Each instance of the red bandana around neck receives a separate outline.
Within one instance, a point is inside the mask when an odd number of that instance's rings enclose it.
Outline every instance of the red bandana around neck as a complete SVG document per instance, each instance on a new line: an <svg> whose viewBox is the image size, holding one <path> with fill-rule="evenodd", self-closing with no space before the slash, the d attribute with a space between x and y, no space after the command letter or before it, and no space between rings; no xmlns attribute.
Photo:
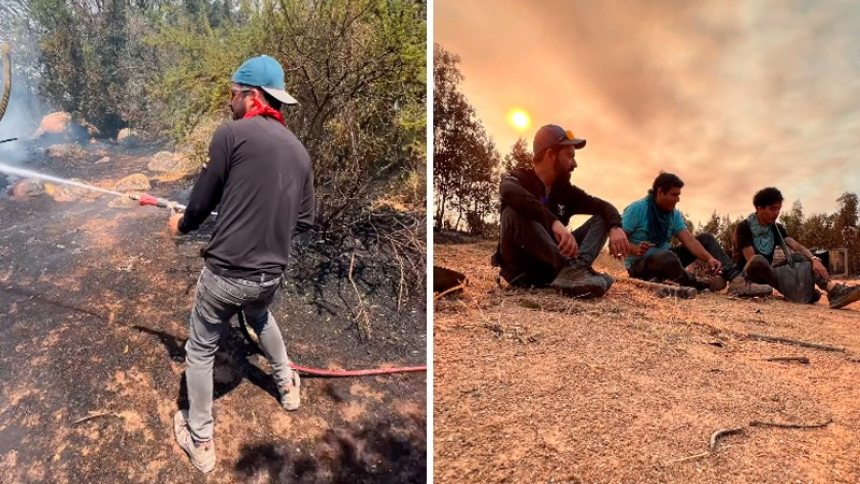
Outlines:
<svg viewBox="0 0 860 484"><path fill-rule="evenodd" d="M285 120L279 111L269 106L265 106L258 100L251 97L252 107L243 117L243 119L259 116L269 117L273 118L285 126Z"/></svg>

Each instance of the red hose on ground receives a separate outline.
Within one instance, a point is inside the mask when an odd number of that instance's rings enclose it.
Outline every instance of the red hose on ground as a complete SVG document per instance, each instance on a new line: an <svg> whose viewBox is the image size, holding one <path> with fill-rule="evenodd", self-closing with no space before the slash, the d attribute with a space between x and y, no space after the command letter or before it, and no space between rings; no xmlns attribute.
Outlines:
<svg viewBox="0 0 860 484"><path fill-rule="evenodd" d="M382 368L362 370L330 370L310 368L290 363L291 368L299 372L311 375L331 377L344 377L365 376L385 374L426 371L426 365L410 367L388 368Z"/></svg>

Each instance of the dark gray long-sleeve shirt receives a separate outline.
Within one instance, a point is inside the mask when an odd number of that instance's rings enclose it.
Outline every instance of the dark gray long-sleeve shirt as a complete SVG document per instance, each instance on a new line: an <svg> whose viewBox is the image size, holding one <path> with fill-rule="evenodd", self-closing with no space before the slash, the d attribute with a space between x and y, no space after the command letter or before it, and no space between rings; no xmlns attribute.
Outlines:
<svg viewBox="0 0 860 484"><path fill-rule="evenodd" d="M313 224L314 212L313 173L309 155L295 135L281 124L270 118L256 116L251 118L228 122L217 129L209 148L209 160L204 166L193 188L187 208L179 226L180 232L185 233L197 229L220 202L220 207L213 235L204 253L205 264L214 272L224 276L248 278L261 274L278 275L286 269L294 232L307 230Z"/></svg>
<svg viewBox="0 0 860 484"><path fill-rule="evenodd" d="M558 219L565 227L573 215L580 214L601 215L608 227L621 226L621 216L613 205L601 199L589 195L581 189L570 184L569 180L559 180L552 188L548 197L544 196L545 187L533 169L515 169L503 178L500 185L501 210L508 206L531 219L539 222L551 233L552 224Z"/></svg>

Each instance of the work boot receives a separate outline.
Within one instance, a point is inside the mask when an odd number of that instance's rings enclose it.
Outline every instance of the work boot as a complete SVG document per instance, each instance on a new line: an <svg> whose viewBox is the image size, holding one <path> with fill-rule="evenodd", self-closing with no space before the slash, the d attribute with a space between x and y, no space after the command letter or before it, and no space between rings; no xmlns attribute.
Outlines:
<svg viewBox="0 0 860 484"><path fill-rule="evenodd" d="M609 274L607 273L596 273L596 274L604 279L606 283L606 290L608 293L609 287L610 289L616 279Z"/></svg>
<svg viewBox="0 0 860 484"><path fill-rule="evenodd" d="M285 385L278 388L281 404L284 409L289 411L293 411L298 409L300 405L300 378L298 372L291 370L292 376L290 382Z"/></svg>
<svg viewBox="0 0 860 484"><path fill-rule="evenodd" d="M772 286L761 284L752 283L746 276L745 273L737 276L730 282L728 291L729 295L740 297L763 297L772 295L773 290Z"/></svg>
<svg viewBox="0 0 860 484"><path fill-rule="evenodd" d="M726 288L728 283L723 277L719 276L713 276L707 279L708 285L708 289L712 292L716 293L721 291Z"/></svg>
<svg viewBox="0 0 860 484"><path fill-rule="evenodd" d="M590 267L586 266L566 266L556 275L555 279L551 282L550 287L557 289L562 294L567 296L589 298L595 298L600 297L605 294L608 288L608 281L602 275L596 275Z"/></svg>
<svg viewBox="0 0 860 484"><path fill-rule="evenodd" d="M857 301L860 300L860 286L849 286L842 284L836 284L828 293L829 307L832 309L838 309Z"/></svg>
<svg viewBox="0 0 860 484"><path fill-rule="evenodd" d="M754 255L747 263L744 268L744 271L750 280L755 281L760 281L773 287L777 287L777 277L772 265L768 262L766 258L760 255Z"/></svg>
<svg viewBox="0 0 860 484"><path fill-rule="evenodd" d="M209 473L215 468L216 458L214 444L212 440L205 442L195 442L190 432L187 422L188 410L179 410L174 417L174 433L178 444L189 456L192 464L200 471L204 473Z"/></svg>

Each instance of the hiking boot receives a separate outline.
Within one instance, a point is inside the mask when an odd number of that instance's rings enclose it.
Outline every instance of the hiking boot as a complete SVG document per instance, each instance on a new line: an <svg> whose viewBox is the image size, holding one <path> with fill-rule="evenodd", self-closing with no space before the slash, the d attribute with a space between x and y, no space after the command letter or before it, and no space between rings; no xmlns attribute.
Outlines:
<svg viewBox="0 0 860 484"><path fill-rule="evenodd" d="M751 283L744 274L742 274L737 276L730 282L728 291L729 295L740 297L761 297L770 296L773 290L772 286L761 284Z"/></svg>
<svg viewBox="0 0 860 484"><path fill-rule="evenodd" d="M773 287L777 287L777 278L776 273L771 264L762 255L756 255L747 262L744 268L744 271L747 275L748 279L755 281L760 281Z"/></svg>
<svg viewBox="0 0 860 484"><path fill-rule="evenodd" d="M711 276L713 277L706 278L705 281L707 284L707 289L712 292L716 293L720 292L726 288L728 284L724 278L720 276Z"/></svg>
<svg viewBox="0 0 860 484"><path fill-rule="evenodd" d="M195 442L190 432L187 422L188 410L179 410L174 417L174 433L178 444L188 455L193 465L200 471L204 473L209 473L214 469L216 461L215 449L213 441L201 442Z"/></svg>
<svg viewBox="0 0 860 484"><path fill-rule="evenodd" d="M832 309L838 309L857 301L860 300L860 286L849 286L842 284L836 284L828 293L829 307Z"/></svg>
<svg viewBox="0 0 860 484"><path fill-rule="evenodd" d="M287 384L278 388L281 404L284 409L289 411L293 411L298 409L300 405L300 378L298 372L291 370L292 375L290 383Z"/></svg>
<svg viewBox="0 0 860 484"><path fill-rule="evenodd" d="M615 278L610 275L611 274L605 273L595 273L599 276L603 278L606 284L606 291L608 291L615 281Z"/></svg>
<svg viewBox="0 0 860 484"><path fill-rule="evenodd" d="M605 294L608 288L608 280L600 275L596 275L590 267L586 266L567 266L562 269L551 283L550 287L557 289L560 293L567 296L589 298L596 298Z"/></svg>
<svg viewBox="0 0 860 484"><path fill-rule="evenodd" d="M706 290L710 290L712 286L710 279L702 278L691 275L688 277L680 280L672 281L683 287L695 289L698 292L703 292Z"/></svg>

